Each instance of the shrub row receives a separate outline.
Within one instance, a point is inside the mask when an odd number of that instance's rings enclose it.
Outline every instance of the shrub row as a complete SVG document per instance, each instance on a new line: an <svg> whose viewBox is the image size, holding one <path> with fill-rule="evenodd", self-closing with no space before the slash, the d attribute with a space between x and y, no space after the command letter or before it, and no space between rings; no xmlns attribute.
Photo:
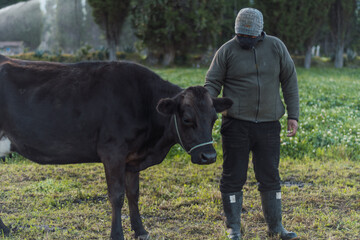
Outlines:
<svg viewBox="0 0 360 240"><path fill-rule="evenodd" d="M106 51L98 50L97 51L81 52L80 51L75 54L58 53L54 54L47 52L38 51L34 52L29 52L15 55L11 57L25 60L42 61L61 62L68 63L84 61L100 61L108 59L108 54ZM122 60L127 60L137 62L141 62L145 59L141 55L137 53L133 53L117 52L117 59Z"/></svg>

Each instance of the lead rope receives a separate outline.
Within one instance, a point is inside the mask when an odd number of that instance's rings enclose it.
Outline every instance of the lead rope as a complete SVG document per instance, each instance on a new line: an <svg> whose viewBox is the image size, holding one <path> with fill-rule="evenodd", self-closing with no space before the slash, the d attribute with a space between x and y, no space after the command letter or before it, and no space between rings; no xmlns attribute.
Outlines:
<svg viewBox="0 0 360 240"><path fill-rule="evenodd" d="M173 114L175 126L177 134L177 135L179 139L180 144L185 151L189 154L195 149L203 146L213 144L213 140L208 142L203 143L196 145L193 147L192 147L188 152L184 146L182 141L180 135L178 128L177 119L176 121L176 116L177 115Z"/></svg>

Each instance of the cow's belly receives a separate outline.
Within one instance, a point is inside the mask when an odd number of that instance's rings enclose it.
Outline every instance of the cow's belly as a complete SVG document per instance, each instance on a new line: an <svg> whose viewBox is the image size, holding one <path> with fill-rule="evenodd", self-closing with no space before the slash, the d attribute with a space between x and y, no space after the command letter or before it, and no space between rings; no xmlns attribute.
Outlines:
<svg viewBox="0 0 360 240"><path fill-rule="evenodd" d="M88 152L78 151L80 150L74 151L69 150L65 151L58 150L60 151L47 152L45 147L40 150L36 149L26 146L25 148L15 149L19 154L32 161L41 164L64 164L85 163L100 162L98 155L94 152L90 151Z"/></svg>
<svg viewBox="0 0 360 240"><path fill-rule="evenodd" d="M71 107L63 108L61 112L56 110L41 112L41 108L35 105L31 108L33 112L29 112L30 107L26 108L13 109L12 112L7 114L3 124L2 130L8 140L0 141L0 153L5 152L9 140L11 141L11 150L18 153L28 159L41 164L67 164L74 163L97 162L98 161L97 149L98 131L100 124L94 117L88 115L76 118L68 112ZM22 114L16 114L17 111ZM51 107L45 106L46 109ZM2 151L1 146L5 149Z"/></svg>
<svg viewBox="0 0 360 240"><path fill-rule="evenodd" d="M3 147L4 152L8 153L12 151L16 152L28 159L35 162L42 164L64 164L81 163L100 162L99 158L96 151L96 147L95 143L78 139L80 141L69 141L65 142L59 141L53 141L50 139L47 141L40 139L33 138L32 141L27 141L23 139L21 141L14 139L16 140L11 141L7 138L0 142L0 151L2 150L1 147Z"/></svg>

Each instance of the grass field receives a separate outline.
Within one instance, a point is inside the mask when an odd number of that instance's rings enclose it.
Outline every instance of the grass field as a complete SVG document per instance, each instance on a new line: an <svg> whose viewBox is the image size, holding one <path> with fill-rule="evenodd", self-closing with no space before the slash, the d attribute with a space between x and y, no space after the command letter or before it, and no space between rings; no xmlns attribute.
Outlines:
<svg viewBox="0 0 360 240"><path fill-rule="evenodd" d="M304 239L326 239L331 240L360 239L360 69L314 69L308 70L298 69L301 106L300 128L296 138L289 139L285 137L285 127L282 132L282 157L280 167L282 181L284 224L288 229L296 232ZM15 159L0 164L0 214L5 224L11 225L12 233L7 239L109 239L111 210L107 197L104 173L102 164L90 164L59 166L39 166L16 155ZM150 232L153 239L226 239L220 193L218 188L221 171L222 158L219 129L220 119L214 127L215 146L219 154L217 163L207 166L191 165L190 159L178 145L174 147L162 164L141 172L141 187L140 208L144 224ZM266 239L266 227L262 214L259 195L253 171L250 166L248 180L244 190L244 202L242 218L242 227L244 239ZM206 69L155 69L162 77L183 87L194 85L202 85ZM127 205L124 208L123 222L126 239L130 239L134 236L130 228ZM285 117L282 121L284 128Z"/></svg>

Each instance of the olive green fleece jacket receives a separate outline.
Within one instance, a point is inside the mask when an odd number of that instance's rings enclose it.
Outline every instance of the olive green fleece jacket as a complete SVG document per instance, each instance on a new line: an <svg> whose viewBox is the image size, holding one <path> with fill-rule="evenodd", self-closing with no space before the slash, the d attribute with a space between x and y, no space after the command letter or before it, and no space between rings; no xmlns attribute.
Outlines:
<svg viewBox="0 0 360 240"><path fill-rule="evenodd" d="M213 97L217 97L223 87L223 96L231 98L234 103L232 107L222 114L226 116L242 120L254 122L264 122L275 121L281 118L285 114L285 109L280 96L280 87L281 87L287 109L288 119L299 119L299 99L296 70L294 64L286 47L280 39L263 33L265 37L257 43L255 47L247 50L242 48L235 37L221 46L215 55L206 76L205 87Z"/></svg>

